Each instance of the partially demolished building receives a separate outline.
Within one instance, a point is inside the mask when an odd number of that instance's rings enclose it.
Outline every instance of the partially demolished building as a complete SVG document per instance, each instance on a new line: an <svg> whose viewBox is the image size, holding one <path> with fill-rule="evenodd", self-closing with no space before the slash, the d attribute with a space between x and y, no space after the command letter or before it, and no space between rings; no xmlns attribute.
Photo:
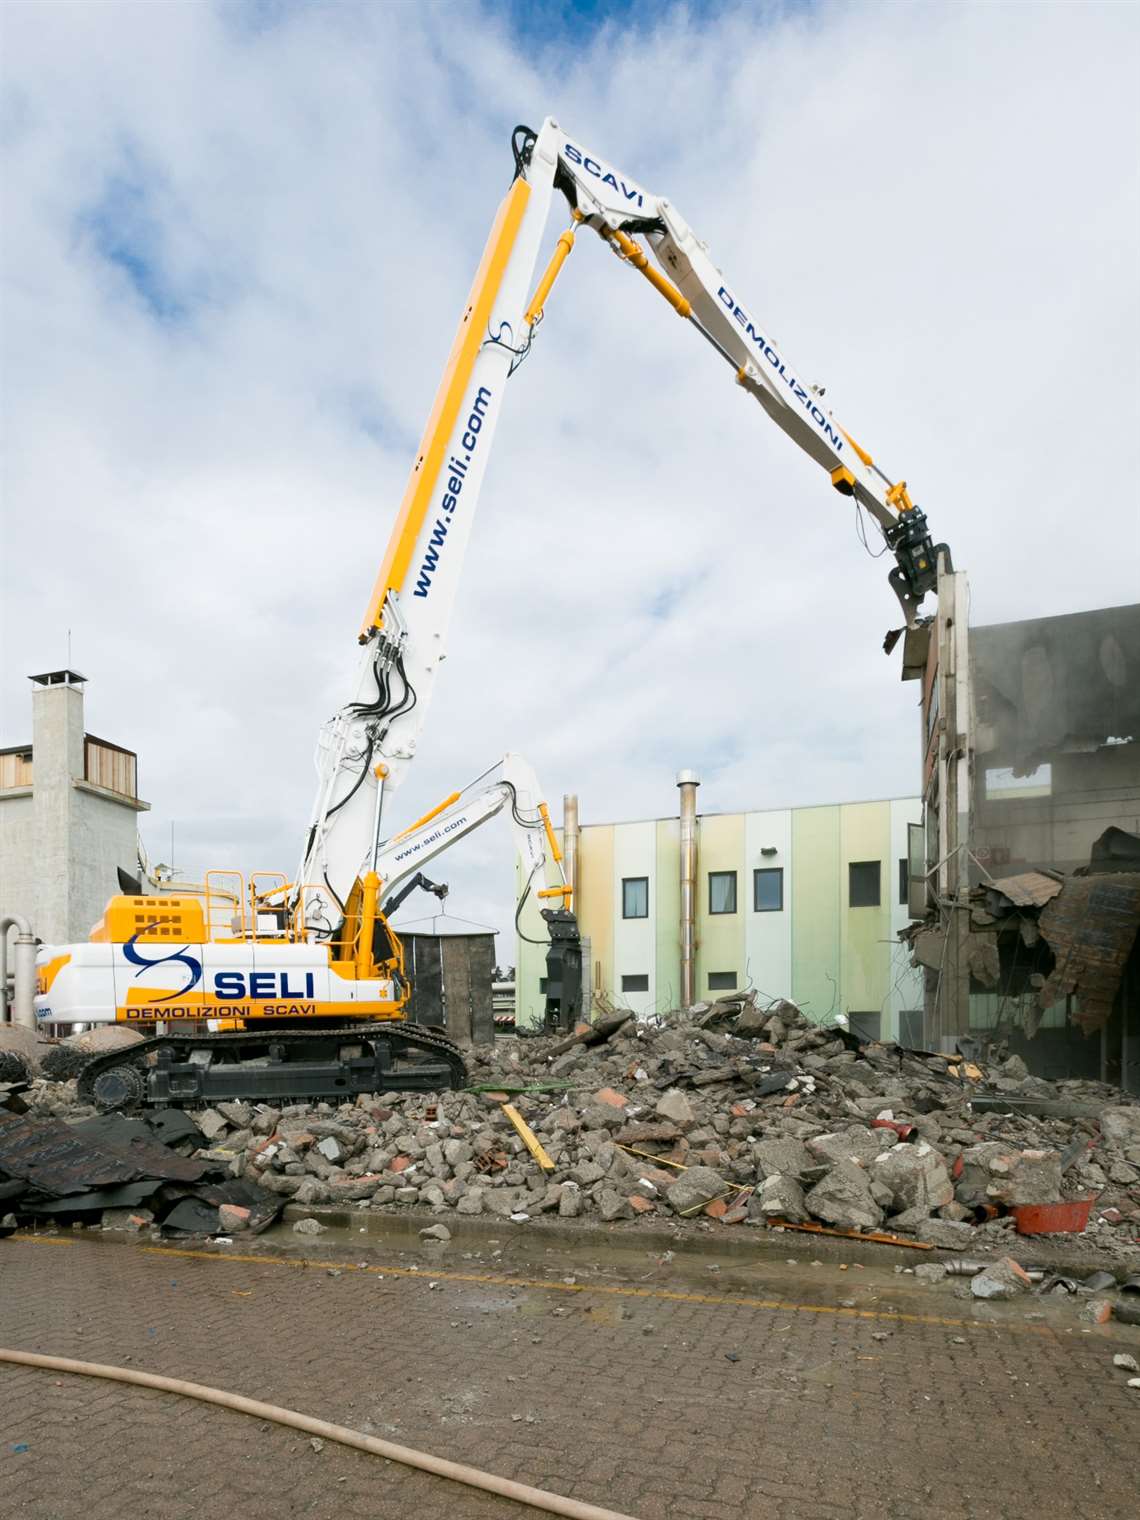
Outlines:
<svg viewBox="0 0 1140 1520"><path fill-rule="evenodd" d="M924 824L910 831L912 948L925 976L923 1044L948 1049L968 1038L986 1046L1002 1039L1042 1076L1084 1075L1140 1091L1140 654L1140 605L969 628L965 575L950 572L941 578L938 613L930 626L907 634L903 679L922 679Z"/></svg>

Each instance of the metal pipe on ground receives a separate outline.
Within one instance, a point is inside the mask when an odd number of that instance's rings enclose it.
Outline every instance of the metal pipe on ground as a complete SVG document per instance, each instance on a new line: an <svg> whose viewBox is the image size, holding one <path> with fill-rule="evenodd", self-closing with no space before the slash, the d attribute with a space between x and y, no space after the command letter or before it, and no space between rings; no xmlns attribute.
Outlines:
<svg viewBox="0 0 1140 1520"><path fill-rule="evenodd" d="M21 914L10 914L0 918L0 1017L6 1023L9 1019L7 1004L8 970L8 934L11 927L17 930L13 954L14 982L11 1010L11 1022L31 1030L36 1028L34 1007L36 940L28 920Z"/></svg>
<svg viewBox="0 0 1140 1520"><path fill-rule="evenodd" d="M678 773L677 783L680 793L680 887L681 1007L688 1009L696 1000L695 971L695 937L697 858L697 828L696 791L701 781L694 770L683 770Z"/></svg>
<svg viewBox="0 0 1140 1520"><path fill-rule="evenodd" d="M183 1396L301 1430L314 1437L333 1441L401 1463L572 1520L634 1520L634 1517L490 1474L482 1470L361 1433L350 1428L222 1390L195 1383L121 1367L0 1348L0 1361L54 1371L107 1379Z"/></svg>

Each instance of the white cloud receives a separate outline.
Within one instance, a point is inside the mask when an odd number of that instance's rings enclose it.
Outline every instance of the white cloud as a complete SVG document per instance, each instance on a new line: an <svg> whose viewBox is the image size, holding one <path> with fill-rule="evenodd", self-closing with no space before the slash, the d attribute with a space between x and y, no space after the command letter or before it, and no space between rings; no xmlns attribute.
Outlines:
<svg viewBox="0 0 1140 1520"><path fill-rule="evenodd" d="M912 489L971 577L975 616L983 622L1133 600L1136 586L1135 488L1129 473L1137 403L1136 10L1116 5L815 6L655 12L656 22L539 42L476 5L267 7L103 4L4 9L4 743L27 736L26 673L73 660L89 677L89 727L138 749L151 852L162 857L173 817L185 866L293 867L310 805L312 742L321 719L347 695L359 620L487 225L510 175L509 128L550 113L682 210L800 367L826 386L839 417ZM694 336L598 245L580 239L532 356L512 384L452 627L450 656L400 808L409 818L509 747L533 758L553 798L577 789L584 819L642 816L672 809L674 770L696 763L710 810L902 794L918 786L915 694L878 650L895 602L856 541L850 511ZM507 826L495 825L439 863L456 914L507 926L513 879Z"/></svg>

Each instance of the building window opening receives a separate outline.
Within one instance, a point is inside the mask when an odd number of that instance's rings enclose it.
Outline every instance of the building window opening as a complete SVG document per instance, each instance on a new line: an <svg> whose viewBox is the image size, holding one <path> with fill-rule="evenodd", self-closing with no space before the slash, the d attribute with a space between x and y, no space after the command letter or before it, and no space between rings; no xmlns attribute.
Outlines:
<svg viewBox="0 0 1140 1520"><path fill-rule="evenodd" d="M623 974L621 980L621 989L623 993L633 992L647 993L649 989L649 981L648 974Z"/></svg>
<svg viewBox="0 0 1140 1520"><path fill-rule="evenodd" d="M708 972L708 990L713 991L735 991L739 985L737 973L733 971Z"/></svg>
<svg viewBox="0 0 1140 1520"><path fill-rule="evenodd" d="M709 915L734 914L737 910L737 873L733 871L709 872Z"/></svg>
<svg viewBox="0 0 1140 1520"><path fill-rule="evenodd" d="M879 906L881 899L881 863L877 861L849 862L849 906L852 908L874 906Z"/></svg>
<svg viewBox="0 0 1140 1520"><path fill-rule="evenodd" d="M626 919L648 918L648 877L637 877L635 878L622 878L622 916Z"/></svg>
<svg viewBox="0 0 1140 1520"><path fill-rule="evenodd" d="M754 912L778 912L783 910L783 868L762 868L754 870Z"/></svg>
<svg viewBox="0 0 1140 1520"><path fill-rule="evenodd" d="M898 862L898 905L907 906L909 898L909 867L907 858L900 858Z"/></svg>

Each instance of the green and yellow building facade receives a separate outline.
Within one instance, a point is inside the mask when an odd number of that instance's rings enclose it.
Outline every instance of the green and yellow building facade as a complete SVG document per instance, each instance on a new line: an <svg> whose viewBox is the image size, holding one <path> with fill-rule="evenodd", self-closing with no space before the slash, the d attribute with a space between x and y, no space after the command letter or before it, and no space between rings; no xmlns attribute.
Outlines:
<svg viewBox="0 0 1140 1520"><path fill-rule="evenodd" d="M813 1020L826 1023L842 1012L871 1037L906 1038L912 1011L922 1009L922 982L897 934L910 921L906 904L907 826L921 820L921 799L899 798L752 812L698 813L695 921L695 998L704 1001L732 988L754 987L763 998L790 998ZM681 820L676 816L636 822L582 825L578 832L577 907L586 953L584 975L589 991L644 1015L676 1008L681 1004ZM529 900L522 911L516 957L516 1021L521 1030L542 1027L544 936L537 904Z"/></svg>

